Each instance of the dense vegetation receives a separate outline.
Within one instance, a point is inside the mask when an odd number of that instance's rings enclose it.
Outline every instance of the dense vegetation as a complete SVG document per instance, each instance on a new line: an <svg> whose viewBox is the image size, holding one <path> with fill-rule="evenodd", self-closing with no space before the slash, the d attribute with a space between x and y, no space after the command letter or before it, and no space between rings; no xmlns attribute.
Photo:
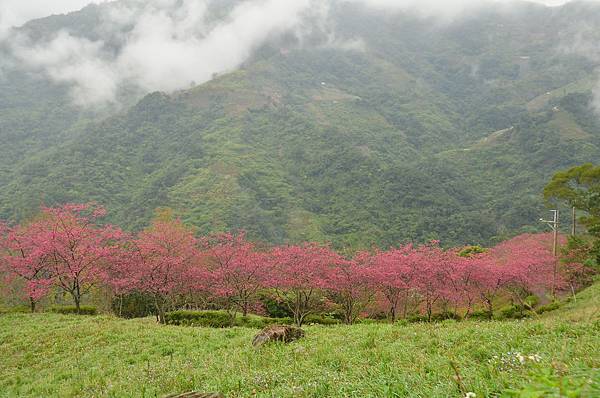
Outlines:
<svg viewBox="0 0 600 398"><path fill-rule="evenodd" d="M542 397L565 396L587 398L600 395L599 328L600 285L596 284L558 311L525 321L461 322L450 321L434 324L377 324L340 327L308 326L306 338L289 345L272 345L256 350L249 344L256 330L246 328L220 329L162 326L149 319L123 320L107 316L81 317L50 314L17 314L0 316L0 397L75 396L148 397L190 391L220 391L228 397L383 397L404 396L433 398L466 396L466 392L474 392L479 397ZM458 369L462 387L457 385L452 364Z"/></svg>
<svg viewBox="0 0 600 398"><path fill-rule="evenodd" d="M0 75L0 217L19 221L35 213L41 203L48 205L95 200L111 209L110 220L134 232L148 225L155 207L167 206L203 233L245 229L251 238L272 242L331 241L336 248L368 248L374 243L383 247L406 241L423 242L439 238L444 246L494 243L520 232L535 232L545 226L535 224L544 211L539 193L545 181L557 170L580 163L600 161L600 125L591 108L595 61L562 49L577 35L576 25L595 26L600 6L580 2L553 9L524 3L507 11L500 5L488 6L448 24L438 24L406 14L386 14L344 2L334 7L331 14L340 41L360 38L365 48L351 50L321 43L318 33L310 46L287 36L267 43L239 70L192 89L170 95L154 92L120 114L108 109L85 112L70 108L65 88L54 86L16 67ZM62 27L83 35L101 35L95 27L99 7L89 7L78 13L31 22L22 29L40 40Z"/></svg>
<svg viewBox="0 0 600 398"><path fill-rule="evenodd" d="M68 86L55 84L11 58L10 44L0 41L0 396L158 396L195 390L222 392L228 397L400 397L600 397L600 283L600 166L600 122L594 110L598 60L577 51L582 38L599 38L599 4L577 2L554 8L525 3L484 5L448 23L403 12L385 13L351 2L330 0L329 30L312 25L310 38L297 39L292 33L272 38L237 70L176 93L120 92L121 107L79 108L72 106ZM118 35L107 38L102 18L105 3L67 15L32 21L18 31L42 46L62 29L93 40L106 40L109 52L118 50ZM552 235L542 233L544 204L565 212L575 208L579 227L572 236L558 235L559 251L552 254ZM249 344L257 329L276 323L303 326L307 337L288 345L272 344L255 349ZM238 0L211 1L210 18L221 19Z"/></svg>
<svg viewBox="0 0 600 398"><path fill-rule="evenodd" d="M566 244L559 279L553 279L554 258L551 253L549 235L523 235L487 250L477 246L445 251L434 245L402 247L344 258L324 246L310 245L270 247L247 242L242 235L221 234L197 238L168 212L159 212L152 226L131 238L114 227L96 224L96 218L105 215L101 208L70 204L64 207L44 209L42 215L21 226L5 227L1 262L6 280L16 283L10 291L26 295L33 304L69 292L77 305L82 299L109 300L115 314L133 317L161 313L159 302L168 307L223 308L227 311L176 311L163 314L166 325L160 325L151 318L124 321L108 315L95 316L96 308L53 306L45 313L15 314L16 307L0 316L0 396L151 396L195 390L223 392L228 396L383 396L462 397L485 396L511 397L552 396L592 397L600 392L598 329L598 282L576 296L568 292L588 284L596 266L592 246L580 247L585 235ZM319 313L305 318L307 337L290 345L272 345L256 350L249 345L256 328L275 323L290 323L311 312ZM249 302L252 310L265 311L277 319L250 315L231 318L236 310L244 311ZM554 286L567 293L561 300L541 305ZM318 300L303 301L300 313L294 297L307 297L310 290ZM378 319L378 311L388 312L388 318L406 318L396 323ZM558 173L547 191L562 177L573 170ZM598 186L584 179L592 192ZM495 305L481 313L486 303ZM519 322L509 319L530 317ZM581 167L589 173L596 168Z"/></svg>
<svg viewBox="0 0 600 398"><path fill-rule="evenodd" d="M544 234L524 234L490 248L470 247L443 250L436 241L421 245L407 244L385 250L376 249L341 254L324 245L308 243L272 247L247 241L244 233L199 236L167 212L159 213L150 227L133 236L111 225L100 225L97 220L107 212L99 206L70 204L57 208L43 208L39 216L27 223L13 226L0 226L0 274L16 298L26 299L33 313L37 304L48 296L70 295L75 306L73 312L81 313L82 304L90 294L100 292L118 305L112 308L116 314L123 315L123 302L134 296L130 316L146 315L149 303L160 323L224 323L220 316L229 317L229 324L234 326L237 311L245 317L254 310L274 316L282 309L301 327L311 314L332 313L346 324L352 324L361 318L378 318L383 314L391 321L413 317L424 320L469 318L480 308L484 316L492 320L498 302L508 298L513 306L508 308L507 316L534 310L540 300L556 299L562 291L573 294L590 283L598 267L595 256L596 243L590 248L580 245L581 238L571 237L561 259L553 253L551 236ZM168 309L192 308L220 309L228 312L167 314ZM271 312L269 301L278 308Z"/></svg>

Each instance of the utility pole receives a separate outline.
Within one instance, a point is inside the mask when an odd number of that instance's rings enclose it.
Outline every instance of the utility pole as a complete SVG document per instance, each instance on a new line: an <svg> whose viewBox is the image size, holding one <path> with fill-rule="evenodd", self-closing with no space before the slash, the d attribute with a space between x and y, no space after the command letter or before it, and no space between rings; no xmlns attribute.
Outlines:
<svg viewBox="0 0 600 398"><path fill-rule="evenodd" d="M555 297L556 291L556 283L558 271L558 242L559 220L559 210L550 210L553 214L553 220L548 220L540 219L540 221L546 223L552 228L553 232L553 256L555 257L553 273L552 296Z"/></svg>

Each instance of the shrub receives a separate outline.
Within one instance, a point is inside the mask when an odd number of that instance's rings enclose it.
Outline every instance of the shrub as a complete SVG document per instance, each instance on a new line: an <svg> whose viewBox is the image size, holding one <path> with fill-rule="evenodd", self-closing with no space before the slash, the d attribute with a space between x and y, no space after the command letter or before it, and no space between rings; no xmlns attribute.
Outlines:
<svg viewBox="0 0 600 398"><path fill-rule="evenodd" d="M50 308L50 312L58 313L63 314L78 314L76 306L53 306ZM92 306L81 306L79 311L79 315L97 315L97 309Z"/></svg>
<svg viewBox="0 0 600 398"><path fill-rule="evenodd" d="M358 324L368 324L366 325L377 324L382 323L382 321L378 319L368 318L358 318L355 323Z"/></svg>
<svg viewBox="0 0 600 398"><path fill-rule="evenodd" d="M437 313L431 315L431 320L429 320L427 316L418 314L412 315L405 319L410 323L427 322L431 321L432 322L439 322L444 321L449 319L453 320L458 321L462 319L459 315L453 312L443 312Z"/></svg>
<svg viewBox="0 0 600 398"><path fill-rule="evenodd" d="M329 316L319 315L308 315L305 319L305 324L310 324L331 325L337 325L343 323L339 320Z"/></svg>
<svg viewBox="0 0 600 398"><path fill-rule="evenodd" d="M525 303L525 307L528 308L532 308L538 304L539 303L539 299L537 296L531 295L529 296L527 296L524 301Z"/></svg>
<svg viewBox="0 0 600 398"><path fill-rule="evenodd" d="M561 303L557 301L555 301L548 304L540 306L536 310L537 313L540 314L558 309L561 305Z"/></svg>
<svg viewBox="0 0 600 398"><path fill-rule="evenodd" d="M525 310L524 306L518 305L511 305L502 308L496 318L500 320L509 319L520 319L528 317L530 315L530 311Z"/></svg>
<svg viewBox="0 0 600 398"><path fill-rule="evenodd" d="M293 324L292 318L288 317L275 318L271 317L263 317L255 315L243 316L236 317L232 319L231 314L224 311L181 311L168 312L165 316L166 323L171 325L209 327L216 328L225 328L233 326L255 328L263 328L269 325L276 324ZM336 325L342 322L329 316L319 315L310 315L305 318L305 324Z"/></svg>
<svg viewBox="0 0 600 398"><path fill-rule="evenodd" d="M389 314L383 311L379 311L369 315L369 318L372 319L382 321L389 320Z"/></svg>
<svg viewBox="0 0 600 398"><path fill-rule="evenodd" d="M471 313L470 313L468 317L468 319L475 320L489 320L490 318L490 313L487 311L475 311Z"/></svg>
<svg viewBox="0 0 600 398"><path fill-rule="evenodd" d="M260 301L264 307L266 311L268 316L272 318L281 318L292 317L293 315L287 306L283 303L267 295L265 295L260 297Z"/></svg>
<svg viewBox="0 0 600 398"><path fill-rule="evenodd" d="M194 326L198 326L218 328L232 327L232 318L227 312L221 311L186 311L182 310L180 311L173 311L165 314L165 319L166 323L171 325Z"/></svg>
<svg viewBox="0 0 600 398"><path fill-rule="evenodd" d="M10 307L0 308L0 314L7 313L5 314L16 313L30 313L31 311L30 307L23 305L17 305L19 306L14 306Z"/></svg>
<svg viewBox="0 0 600 398"><path fill-rule="evenodd" d="M432 321L436 322L448 320L453 320L458 321L462 319L457 313L451 312L443 312L441 313L437 313L432 315L431 320Z"/></svg>
<svg viewBox="0 0 600 398"><path fill-rule="evenodd" d="M293 322L291 318L272 318L253 315L237 317L232 319L231 314L224 311L182 311L169 312L165 316L166 323L171 325L188 326L208 327L217 328L226 328L234 326L253 328L263 328L272 324L290 324Z"/></svg>
<svg viewBox="0 0 600 398"><path fill-rule="evenodd" d="M407 318L407 321L411 323L425 322L429 321L428 320L427 316L416 314L418 315L412 315Z"/></svg>
<svg viewBox="0 0 600 398"><path fill-rule="evenodd" d="M459 256L464 257L470 257L474 256L478 254L484 253L488 250L480 246L476 245L477 246L469 246L465 247L459 252Z"/></svg>
<svg viewBox="0 0 600 398"><path fill-rule="evenodd" d="M239 317L235 319L234 325L236 326L252 328L259 328L261 329L269 325L276 324L284 324L289 325L293 323L293 319L289 317L280 318L276 318L255 316L248 316L244 317Z"/></svg>
<svg viewBox="0 0 600 398"><path fill-rule="evenodd" d="M140 293L129 294L115 297L111 303L111 307L114 314L121 317L129 319L134 318L141 318L156 314L154 302L150 296Z"/></svg>

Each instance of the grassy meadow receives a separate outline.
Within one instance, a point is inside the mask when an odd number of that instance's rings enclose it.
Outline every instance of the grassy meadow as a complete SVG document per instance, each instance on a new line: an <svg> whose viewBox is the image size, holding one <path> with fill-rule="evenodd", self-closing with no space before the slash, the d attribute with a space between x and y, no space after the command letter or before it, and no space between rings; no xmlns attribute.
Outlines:
<svg viewBox="0 0 600 398"><path fill-rule="evenodd" d="M47 313L0 315L0 397L157 397L189 391L220 392L230 397L460 397L471 391L478 397L600 397L600 284L596 284L559 309L536 318L518 321L448 321L430 324L361 324L353 326L307 326L305 338L289 345L277 344L255 349L250 344L256 330L247 328L215 329L157 325L153 319L124 320L109 316L74 316Z"/></svg>

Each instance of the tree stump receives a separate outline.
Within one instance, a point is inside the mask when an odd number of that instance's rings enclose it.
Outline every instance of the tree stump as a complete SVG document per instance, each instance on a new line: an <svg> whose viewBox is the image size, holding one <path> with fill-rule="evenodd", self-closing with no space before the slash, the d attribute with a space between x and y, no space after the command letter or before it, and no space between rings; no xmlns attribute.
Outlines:
<svg viewBox="0 0 600 398"><path fill-rule="evenodd" d="M281 342L288 343L298 339L304 337L304 331L297 327L285 325L270 325L257 334L254 338L252 344L256 347L262 346L263 344L276 341Z"/></svg>

